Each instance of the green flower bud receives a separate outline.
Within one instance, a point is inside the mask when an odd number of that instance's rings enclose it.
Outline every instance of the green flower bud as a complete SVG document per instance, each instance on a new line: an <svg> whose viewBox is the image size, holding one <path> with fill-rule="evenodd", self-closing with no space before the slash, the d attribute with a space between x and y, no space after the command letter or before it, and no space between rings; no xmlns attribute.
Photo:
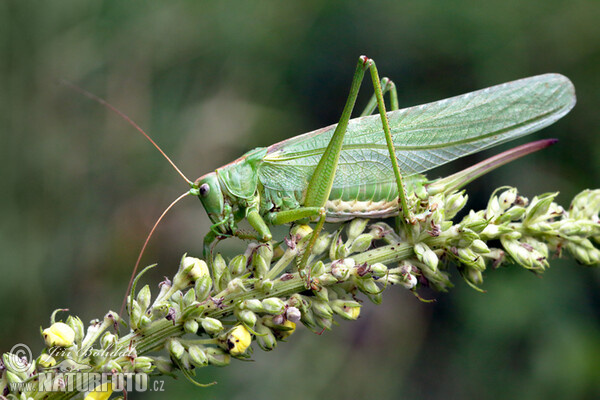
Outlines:
<svg viewBox="0 0 600 400"><path fill-rule="evenodd" d="M413 248L414 252L417 257L417 259L434 271L437 270L439 260L436 254L426 244L422 243L416 243Z"/></svg>
<svg viewBox="0 0 600 400"><path fill-rule="evenodd" d="M543 257L548 258L549 256L549 249L547 244L536 239L532 237L527 236L523 236L525 237L522 237L521 242L525 244L530 246L542 255Z"/></svg>
<svg viewBox="0 0 600 400"><path fill-rule="evenodd" d="M145 314L141 316L138 326L140 328L144 328L148 326L153 321Z"/></svg>
<svg viewBox="0 0 600 400"><path fill-rule="evenodd" d="M256 249L256 254L261 256L266 263L269 264L271 263L273 256L273 249L271 244L270 243L266 243L258 246L257 251Z"/></svg>
<svg viewBox="0 0 600 400"><path fill-rule="evenodd" d="M257 315L253 312L249 310L238 310L236 313L237 318L242 322L248 326L253 327L256 323L257 319Z"/></svg>
<svg viewBox="0 0 600 400"><path fill-rule="evenodd" d="M471 211L468 216L461 221L460 226L464 229L469 229L477 234L482 233L486 228L489 224L489 221L485 217L482 212L477 212Z"/></svg>
<svg viewBox="0 0 600 400"><path fill-rule="evenodd" d="M482 272L481 271L474 268L466 268L465 272L463 276L466 280L476 286L480 286L483 282Z"/></svg>
<svg viewBox="0 0 600 400"><path fill-rule="evenodd" d="M205 306L195 301L192 305L185 310L182 316L182 319L186 320L193 319L200 319L200 318L203 314L205 310Z"/></svg>
<svg viewBox="0 0 600 400"><path fill-rule="evenodd" d="M521 233L516 231L512 231L502 236L508 239L515 240L521 239L522 235Z"/></svg>
<svg viewBox="0 0 600 400"><path fill-rule="evenodd" d="M222 254L217 254L214 258L212 265L212 275L213 281L217 291L223 291L227 285L228 281L226 282L221 282L221 277L227 268L225 261L221 255Z"/></svg>
<svg viewBox="0 0 600 400"><path fill-rule="evenodd" d="M139 356L135 358L133 368L134 366L134 371L138 372L142 372L147 374L152 372L154 369L153 360L151 357L143 356Z"/></svg>
<svg viewBox="0 0 600 400"><path fill-rule="evenodd" d="M375 223L370 226L370 230L369 233L373 236L374 240L379 240L383 238L387 235L390 234L394 234L393 229L390 228L387 224L383 223Z"/></svg>
<svg viewBox="0 0 600 400"><path fill-rule="evenodd" d="M472 242L470 247L476 252L480 254L488 253L491 251L490 250L486 243L479 239L477 239Z"/></svg>
<svg viewBox="0 0 600 400"><path fill-rule="evenodd" d="M242 325L236 325L228 334L225 343L226 347L231 355L238 356L244 354L250 345L251 343L252 337L250 333L246 327Z"/></svg>
<svg viewBox="0 0 600 400"><path fill-rule="evenodd" d="M315 290L313 290L313 292L318 300L328 302L329 300L329 293L327 288L323 286L321 286L321 287ZM277 314L279 313L274 313Z"/></svg>
<svg viewBox="0 0 600 400"><path fill-rule="evenodd" d="M587 239L583 239L579 241L572 241L568 243L566 247L569 252L576 258L576 260L585 265L591 265L596 264L600 262L600 250L596 249L592 243Z"/></svg>
<svg viewBox="0 0 600 400"><path fill-rule="evenodd" d="M189 355L187 352L182 355L181 359L178 360L181 366L180 369L191 370L192 368L192 366L190 360Z"/></svg>
<svg viewBox="0 0 600 400"><path fill-rule="evenodd" d="M123 372L123 368L119 363L114 360L109 360L109 361L102 364L102 372L109 373L113 373L111 372L116 371L120 373ZM130 363L128 363L124 365L128 368L132 365Z"/></svg>
<svg viewBox="0 0 600 400"><path fill-rule="evenodd" d="M77 342L81 342L83 339L85 334L84 333L84 325L80 318L76 316L68 316L67 321L66 319L66 324L72 328L75 333L74 341Z"/></svg>
<svg viewBox="0 0 600 400"><path fill-rule="evenodd" d="M315 319L317 326L318 326L323 329L331 330L331 329L333 322L331 317L326 317L316 316Z"/></svg>
<svg viewBox="0 0 600 400"><path fill-rule="evenodd" d="M231 355L218 348L214 347L209 347L204 350L210 364L216 366L221 367L229 365L231 359Z"/></svg>
<svg viewBox="0 0 600 400"><path fill-rule="evenodd" d="M501 237L501 242L504 248L513 259L520 265L528 269L537 270L544 270L548 265L546 258L529 245L518 242L520 241L504 238L506 237Z"/></svg>
<svg viewBox="0 0 600 400"><path fill-rule="evenodd" d="M269 298L262 300L262 304L265 311L267 313L275 315L281 314L285 309L285 302L279 298L276 298L272 297L274 298Z"/></svg>
<svg viewBox="0 0 600 400"><path fill-rule="evenodd" d="M553 193L549 193L542 195L534 197L530 204L526 210L526 216L524 220L524 225L530 225L541 220L545 220L551 217L548 212L551 205L555 198L558 194L558 192Z"/></svg>
<svg viewBox="0 0 600 400"><path fill-rule="evenodd" d="M334 257L331 259L344 259L348 256L349 252L347 247L343 242L339 241L334 246Z"/></svg>
<svg viewBox="0 0 600 400"><path fill-rule="evenodd" d="M460 238L458 242L458 246L461 247L469 247L473 241L479 239L479 235L470 229L468 228L464 228L464 227L459 229L459 234Z"/></svg>
<svg viewBox="0 0 600 400"><path fill-rule="evenodd" d="M501 211L505 211L512 207L515 202L517 198L517 192L516 188L511 188L507 190L506 190L499 195L498 200L500 208Z"/></svg>
<svg viewBox="0 0 600 400"><path fill-rule="evenodd" d="M42 331L42 335L44 340L47 347L69 347L73 345L75 337L75 331L71 327L66 324L61 322L58 322L53 324L48 328Z"/></svg>
<svg viewBox="0 0 600 400"><path fill-rule="evenodd" d="M367 233L359 235L354 241L353 241L351 246L350 247L349 253L361 253L366 251L371 245L372 239L373 241L373 236Z"/></svg>
<svg viewBox="0 0 600 400"><path fill-rule="evenodd" d="M192 284L194 284L197 279L201 277L209 274L208 268L205 262L197 258L184 256L181 261L179 269L173 280L173 287L177 290L182 289Z"/></svg>
<svg viewBox="0 0 600 400"><path fill-rule="evenodd" d="M101 348L103 349L107 349L111 348L116 344L118 339L117 336L109 332L105 332L102 336L100 340Z"/></svg>
<svg viewBox="0 0 600 400"><path fill-rule="evenodd" d="M339 282L338 279L330 274L323 274L317 278L318 282L321 286L329 286Z"/></svg>
<svg viewBox="0 0 600 400"><path fill-rule="evenodd" d="M256 325L256 329L257 333L256 340L260 348L266 351L270 351L275 348L277 344L277 340L272 330L268 327L261 323Z"/></svg>
<svg viewBox="0 0 600 400"><path fill-rule="evenodd" d="M314 314L311 308L306 310L302 312L301 322L306 326L309 328L312 328L316 326L316 322Z"/></svg>
<svg viewBox="0 0 600 400"><path fill-rule="evenodd" d="M196 280L194 289L196 296L196 300L200 302L205 301L209 294L212 288L212 279L207 275L202 277L201 277Z"/></svg>
<svg viewBox="0 0 600 400"><path fill-rule="evenodd" d="M152 357L153 359L153 363L156 367L156 368L161 374L166 375L171 374L175 368L171 360L164 357L156 356L158 357Z"/></svg>
<svg viewBox="0 0 600 400"><path fill-rule="evenodd" d="M255 284L255 287L260 290L264 293L266 293L270 292L273 288L275 284L272 280L268 279L263 279Z"/></svg>
<svg viewBox="0 0 600 400"><path fill-rule="evenodd" d="M572 201L569 213L571 218L579 220L584 219L597 219L600 211L600 190L588 190L581 191Z"/></svg>
<svg viewBox="0 0 600 400"><path fill-rule="evenodd" d="M264 278L267 274L268 273L270 268L270 264L259 254L254 254L252 259L252 263L254 274L254 276L260 279Z"/></svg>
<svg viewBox="0 0 600 400"><path fill-rule="evenodd" d="M501 235L505 235L513 232L513 229L505 225L501 225L489 224L480 234L480 238L484 240L488 240L495 239L499 238ZM521 234L516 233L519 235Z"/></svg>
<svg viewBox="0 0 600 400"><path fill-rule="evenodd" d="M439 270L435 271L432 271L427 268L422 268L421 271L423 275L429 283L429 285L438 291L447 291L447 289L453 287L452 283L450 281L447 273Z"/></svg>
<svg viewBox="0 0 600 400"><path fill-rule="evenodd" d="M130 322L131 328L135 330L139 327L140 320L143 314L143 313L138 303L134 300L132 303L128 303L128 309L131 305L132 307L130 311L129 309L130 318Z"/></svg>
<svg viewBox="0 0 600 400"><path fill-rule="evenodd" d="M497 196L493 196L489 201L485 212L485 216L490 220L494 220L501 215L502 212L499 201Z"/></svg>
<svg viewBox="0 0 600 400"><path fill-rule="evenodd" d="M388 269L384 264L380 263L375 263L370 266L370 268L372 276L377 277L383 277L387 275L388 273Z"/></svg>
<svg viewBox="0 0 600 400"><path fill-rule="evenodd" d="M337 279L339 281L345 281L349 278L351 274L349 273L351 272L350 267L346 266L346 265L343 261L339 260L332 262L331 271L331 275Z"/></svg>
<svg viewBox="0 0 600 400"><path fill-rule="evenodd" d="M167 340L166 345L168 351L174 359L178 360L182 360L181 359L185 353L185 348L178 339L175 338L171 338Z"/></svg>
<svg viewBox="0 0 600 400"><path fill-rule="evenodd" d="M199 325L197 321L193 319L189 320L184 323L184 328L185 332L194 334L197 333L198 329L199 329Z"/></svg>
<svg viewBox="0 0 600 400"><path fill-rule="evenodd" d="M161 303L154 305L152 308L152 314L155 319L161 319L167 316L170 308L168 303Z"/></svg>
<svg viewBox="0 0 600 400"><path fill-rule="evenodd" d="M226 285L227 289L230 293L241 293L246 291L246 289L244 285L244 281L240 278L234 278Z"/></svg>
<svg viewBox="0 0 600 400"><path fill-rule="evenodd" d="M139 304L142 311L144 311L149 307L151 300L151 293L149 285L145 285L138 293L138 294L136 298L137 303Z"/></svg>
<svg viewBox="0 0 600 400"><path fill-rule="evenodd" d="M360 291L366 294L373 294L373 295L381 293L381 289L375 282L372 278L368 278L370 279L356 279L355 281Z"/></svg>
<svg viewBox="0 0 600 400"><path fill-rule="evenodd" d="M312 309L314 313L318 316L324 317L327 318L331 318L333 315L333 311L327 302L314 300L312 304Z"/></svg>
<svg viewBox="0 0 600 400"><path fill-rule="evenodd" d="M8 383L15 384L21 383L25 378L21 378L18 374L11 372L13 371L8 370L4 372L7 379Z"/></svg>
<svg viewBox="0 0 600 400"><path fill-rule="evenodd" d="M233 277L238 276L243 274L246 272L247 258L245 255L239 255L235 257L234 257L229 264L229 269Z"/></svg>
<svg viewBox="0 0 600 400"><path fill-rule="evenodd" d="M325 269L324 264L322 261L318 261L311 266L311 276L319 276L325 273Z"/></svg>
<svg viewBox="0 0 600 400"><path fill-rule="evenodd" d="M180 290L176 290L178 291L173 292L170 298L170 300L173 304L178 306L179 308L182 304L183 300L183 292ZM134 301L134 308L138 307L139 309L139 305L136 304L138 303Z"/></svg>
<svg viewBox="0 0 600 400"><path fill-rule="evenodd" d="M345 319L350 320L355 320L359 317L360 313L361 306L359 302L348 300L334 300L330 303L333 311Z"/></svg>
<svg viewBox="0 0 600 400"><path fill-rule="evenodd" d="M208 317L201 319L201 324L204 331L211 335L221 332L224 328L220 320L214 318Z"/></svg>
<svg viewBox="0 0 600 400"><path fill-rule="evenodd" d="M447 197L445 203L444 210L445 208L445 216L447 219L451 219L465 206L468 199L468 196L464 194L464 190L460 192L454 193Z"/></svg>
<svg viewBox="0 0 600 400"><path fill-rule="evenodd" d="M495 248L491 248L489 253L484 254L483 256L487 259L488 259L492 260L493 264L492 268L498 268L505 260L505 253L503 250Z"/></svg>
<svg viewBox="0 0 600 400"><path fill-rule="evenodd" d="M224 269L219 280L219 285L216 285L222 288L228 287L229 284L233 279L241 279L239 278L234 278L232 279L231 273L230 273L229 269Z"/></svg>
<svg viewBox="0 0 600 400"><path fill-rule="evenodd" d="M364 232L368 222L368 219L364 219L359 218L352 220L348 225L347 229L347 233L348 241L352 241Z"/></svg>
<svg viewBox="0 0 600 400"><path fill-rule="evenodd" d="M207 355L203 349L199 346L195 345L191 345L188 349L189 359L192 365L196 367L206 367L209 363L209 359Z"/></svg>
<svg viewBox="0 0 600 400"><path fill-rule="evenodd" d="M457 251L457 255L460 262L472 268L476 269L480 271L485 271L485 262L482 256L476 253L470 248L458 248Z"/></svg>
<svg viewBox="0 0 600 400"><path fill-rule="evenodd" d="M331 242L331 238L329 234L321 234L317 239L314 245L312 250L312 254L317 255L319 255L325 252L329 247Z"/></svg>
<svg viewBox="0 0 600 400"><path fill-rule="evenodd" d="M194 288L192 288L187 291L183 297L183 308L188 307L192 305L192 304L196 302L196 296Z"/></svg>
<svg viewBox="0 0 600 400"><path fill-rule="evenodd" d="M240 303L240 309L245 309L258 313L264 312L264 310L263 305L261 301L257 299L247 299Z"/></svg>
<svg viewBox="0 0 600 400"><path fill-rule="evenodd" d="M411 290L412 289L417 286L418 282L417 277L410 273L406 273L402 275L402 279L398 282L400 284L407 289Z"/></svg>
<svg viewBox="0 0 600 400"><path fill-rule="evenodd" d="M502 215L498 218L497 222L502 223L514 221L518 221L522 219L526 212L526 208L519 206L514 206L508 210Z"/></svg>

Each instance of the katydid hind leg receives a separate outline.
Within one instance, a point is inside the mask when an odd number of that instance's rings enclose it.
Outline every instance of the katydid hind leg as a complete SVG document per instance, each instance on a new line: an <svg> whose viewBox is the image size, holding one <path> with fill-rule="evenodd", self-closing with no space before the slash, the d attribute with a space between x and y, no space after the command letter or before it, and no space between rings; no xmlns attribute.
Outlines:
<svg viewBox="0 0 600 400"><path fill-rule="evenodd" d="M390 105L392 111L398 110L398 101L396 87L394 83L391 79L385 77L381 79L381 86L383 95L390 93ZM360 115L360 117L368 116L373 114L377 107L377 98L375 92L371 97L367 105L363 111Z"/></svg>
<svg viewBox="0 0 600 400"><path fill-rule="evenodd" d="M406 191L402 176L400 172L397 160L393 141L392 139L387 116L378 72L375 63L372 59L367 59L368 66L370 70L376 98L386 141L394 175L396 180L399 199L399 212L402 216L404 225L412 223L413 218L412 214L408 206ZM392 107L398 107L397 96L394 86L392 93Z"/></svg>
<svg viewBox="0 0 600 400"><path fill-rule="evenodd" d="M365 72L369 67L368 63L369 59L364 56L360 56L358 61L352 82L349 95L338 123L330 141L319 162L309 182L303 206L310 208L318 208L320 216L318 223L306 248L298 266L299 272L307 277L307 286L310 286L310 277L305 272L312 249L323 227L325 220L325 211L324 206L329 198L343 143L343 141L347 128L358 94Z"/></svg>

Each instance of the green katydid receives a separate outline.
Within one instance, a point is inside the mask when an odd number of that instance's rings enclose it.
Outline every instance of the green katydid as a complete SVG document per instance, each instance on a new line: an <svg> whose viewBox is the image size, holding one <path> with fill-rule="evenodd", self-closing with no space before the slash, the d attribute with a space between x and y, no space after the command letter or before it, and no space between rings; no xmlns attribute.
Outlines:
<svg viewBox="0 0 600 400"><path fill-rule="evenodd" d="M130 122L155 145L192 188L171 204L159 219L181 198L189 194L198 195L213 225L204 240L205 256L209 257L211 245L223 237L234 236L266 242L272 238L269 226L309 220L318 222L301 262L300 268L305 266L312 247L325 221L343 221L355 218L383 218L400 214L403 223L410 223L412 217L407 204L407 193L430 183L421 173L456 159L531 133L548 126L566 114L576 104L573 84L564 75L546 74L523 79L431 103L399 110L396 91L393 83L385 78L380 81L375 64L370 58L360 56L348 99L338 124L288 139L269 147L254 149L238 159L199 178L194 182L188 180L154 142L133 122L109 104L91 95ZM549 145L552 141L546 140L525 145L479 164L462 175L456 189L497 166ZM350 119L365 70L370 70L375 94L360 118ZM245 218L256 232L250 235L239 230L236 225ZM383 95L389 91L391 111L386 113ZM370 115L377 105L380 115Z"/></svg>
<svg viewBox="0 0 600 400"><path fill-rule="evenodd" d="M292 138L266 148L252 150L237 160L196 180L191 192L198 195L214 225L204 241L207 246L219 235L237 235L237 222L246 217L257 233L256 239L267 241L272 238L268 226L317 217L319 222L313 235L315 239L324 221L341 221L359 217L380 218L401 214L407 222L411 217L406 202L406 190L427 182L421 173L455 159L536 131L556 121L574 107L575 97L573 85L566 77L556 74L548 74L524 79L436 102L397 111L396 90L391 90L392 112L386 113L378 75L374 62L364 56L359 59L348 100L338 124ZM370 68L380 116L370 116L349 120L364 72ZM532 152L548 142L530 147Z"/></svg>

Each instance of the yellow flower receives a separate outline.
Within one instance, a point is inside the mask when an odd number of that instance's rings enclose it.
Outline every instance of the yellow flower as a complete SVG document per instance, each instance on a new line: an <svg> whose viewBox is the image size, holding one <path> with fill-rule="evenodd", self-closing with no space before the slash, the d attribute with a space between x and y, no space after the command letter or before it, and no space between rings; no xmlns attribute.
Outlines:
<svg viewBox="0 0 600 400"><path fill-rule="evenodd" d="M89 394L87 394L84 400L106 400L113 394L112 385L110 382L106 382L95 387Z"/></svg>
<svg viewBox="0 0 600 400"><path fill-rule="evenodd" d="M66 324L61 322L57 322L52 325L44 330L43 329L42 335L47 346L52 347L58 346L59 347L69 347L73 344L75 337L75 333L73 329Z"/></svg>
<svg viewBox="0 0 600 400"><path fill-rule="evenodd" d="M291 321L287 320L282 324L277 327L283 327L287 329L278 329L276 333L277 333L277 337L281 339L285 339L292 335L295 331L296 327L296 323L295 323Z"/></svg>
<svg viewBox="0 0 600 400"><path fill-rule="evenodd" d="M244 353L250 345L252 338L250 332L242 325L238 325L230 331L227 337L226 344L230 354L234 356L240 355Z"/></svg>
<svg viewBox="0 0 600 400"><path fill-rule="evenodd" d="M359 317L361 309L360 307L350 307L348 310L349 316L351 320L355 320Z"/></svg>
<svg viewBox="0 0 600 400"><path fill-rule="evenodd" d="M53 367L56 363L56 359L53 357L47 354L41 354L37 362L40 365L45 368Z"/></svg>

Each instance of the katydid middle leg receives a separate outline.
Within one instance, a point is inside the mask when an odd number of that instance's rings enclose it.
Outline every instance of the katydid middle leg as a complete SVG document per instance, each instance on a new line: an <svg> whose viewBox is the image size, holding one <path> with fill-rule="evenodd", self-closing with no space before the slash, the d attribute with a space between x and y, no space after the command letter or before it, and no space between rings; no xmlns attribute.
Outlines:
<svg viewBox="0 0 600 400"><path fill-rule="evenodd" d="M385 108L380 80L374 61L364 56L360 56L352 82L350 93L339 121L334 132L331 140L323 154L309 182L304 203L305 207L317 207L321 209L317 225L307 246L298 266L300 271L305 271L311 251L322 229L326 217L324 206L330 195L340 155L343 145L343 141L365 71L370 69L377 105L381 118L388 149L398 188L399 196L399 206L405 221L410 221L412 217L408 208L404 186L398 165ZM397 107L397 97L394 90L392 94L392 107ZM310 285L310 277L307 281Z"/></svg>

